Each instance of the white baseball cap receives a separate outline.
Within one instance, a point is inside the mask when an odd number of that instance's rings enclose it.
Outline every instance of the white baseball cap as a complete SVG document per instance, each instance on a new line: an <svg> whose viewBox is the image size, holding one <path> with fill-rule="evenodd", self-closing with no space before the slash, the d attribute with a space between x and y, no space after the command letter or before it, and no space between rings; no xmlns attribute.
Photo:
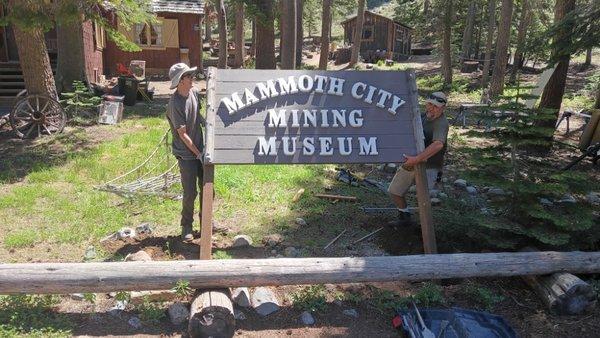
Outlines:
<svg viewBox="0 0 600 338"><path fill-rule="evenodd" d="M197 67L190 67L184 63L178 63L171 66L169 72L169 79L171 80L171 84L170 89L175 89L178 85L182 76L189 73L195 73L197 69Z"/></svg>
<svg viewBox="0 0 600 338"><path fill-rule="evenodd" d="M425 101L439 107L445 106L447 104L447 100L446 95L442 92L435 92L431 94L430 94L428 98Z"/></svg>

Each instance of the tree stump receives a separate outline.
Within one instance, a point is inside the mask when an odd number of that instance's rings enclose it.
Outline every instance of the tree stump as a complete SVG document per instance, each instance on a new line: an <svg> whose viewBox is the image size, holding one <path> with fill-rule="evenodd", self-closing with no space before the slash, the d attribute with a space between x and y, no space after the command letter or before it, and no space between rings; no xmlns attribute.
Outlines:
<svg viewBox="0 0 600 338"><path fill-rule="evenodd" d="M591 310L596 304L596 295L592 286L579 278L569 273L555 273L551 275L539 276L522 276L525 282L532 287L548 309L560 315L577 315Z"/></svg>
<svg viewBox="0 0 600 338"><path fill-rule="evenodd" d="M477 71L478 70L479 62L477 61L464 61L462 66L461 68L461 72L464 73L472 73Z"/></svg>
<svg viewBox="0 0 600 338"><path fill-rule="evenodd" d="M230 297L230 293L228 289L222 289L220 290L205 290L196 297L192 303L190 309L190 316L188 330L190 337L203 337L224 338L233 336L235 329L235 323L233 307Z"/></svg>

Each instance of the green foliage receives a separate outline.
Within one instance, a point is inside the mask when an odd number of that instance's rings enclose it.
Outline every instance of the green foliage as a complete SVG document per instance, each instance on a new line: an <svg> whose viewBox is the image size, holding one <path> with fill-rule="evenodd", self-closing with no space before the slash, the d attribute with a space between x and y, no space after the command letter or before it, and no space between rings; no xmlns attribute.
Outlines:
<svg viewBox="0 0 600 338"><path fill-rule="evenodd" d="M226 251L222 250L215 250L213 254L213 259L221 260L224 259L233 259L233 256Z"/></svg>
<svg viewBox="0 0 600 338"><path fill-rule="evenodd" d="M116 293L115 297L114 297L116 301L124 302L126 303L130 301L131 300L131 296L130 292L124 291L120 291Z"/></svg>
<svg viewBox="0 0 600 338"><path fill-rule="evenodd" d="M186 298L190 296L193 292L193 290L190 286L190 285L189 281L183 280L179 280L176 284L171 290L180 298Z"/></svg>
<svg viewBox="0 0 600 338"><path fill-rule="evenodd" d="M468 283L465 288L464 291L467 295L470 298L484 307L488 311L492 311L495 305L503 301L505 298L504 296L496 293L490 289L486 287L472 283Z"/></svg>
<svg viewBox="0 0 600 338"><path fill-rule="evenodd" d="M95 304L96 300L97 297L95 293L84 293L83 295L83 299L88 302L92 304Z"/></svg>
<svg viewBox="0 0 600 338"><path fill-rule="evenodd" d="M96 110L102 99L94 94L82 81L74 81L72 85L73 89L73 92L65 92L61 93L62 100L59 102L65 106L71 117L76 118L89 118L96 115Z"/></svg>
<svg viewBox="0 0 600 338"><path fill-rule="evenodd" d="M430 282L425 282L415 294L408 297L402 297L388 290L384 290L376 288L372 288L372 292L369 301L371 305L382 313L394 313L398 308L407 307L412 302L427 307L446 304L446 300L443 294L441 286Z"/></svg>
<svg viewBox="0 0 600 338"><path fill-rule="evenodd" d="M446 303L446 301L442 291L442 287L438 285L431 282L425 282L422 286L413 296L414 301L418 304L428 307L435 305L444 304Z"/></svg>
<svg viewBox="0 0 600 338"><path fill-rule="evenodd" d="M304 287L298 291L291 294L291 297L294 307L307 311L316 312L322 312L326 309L327 305L326 298L326 289L324 285L320 284L318 285L313 285Z"/></svg>
<svg viewBox="0 0 600 338"><path fill-rule="evenodd" d="M519 101L529 95L518 88L508 88L509 95L504 99L512 99L491 109L511 112L484 132L471 132L481 137L493 139L492 145L482 149L473 149L466 158L470 174L466 174L469 180L483 186L492 186L504 189L509 194L491 202L491 208L488 212L500 217L497 221L488 216L481 221L474 220L467 221L476 231L466 230L466 237L504 249L514 249L521 245L533 245L542 247L567 248L591 248L599 236L593 235L595 226L591 209L587 205L562 203L549 207L540 204L540 198L559 200L567 193L584 193L590 189L589 183L585 175L571 172L555 172L541 161L534 161L529 154L540 145L547 146L555 129L537 126L539 121L555 118L553 112L528 110ZM480 206L467 207L469 216L479 214ZM588 236L582 236L586 232Z"/></svg>
<svg viewBox="0 0 600 338"><path fill-rule="evenodd" d="M161 304L154 303L150 301L148 296L145 296L142 303L135 308L140 313L140 319L146 322L151 322L156 323L167 317L164 309L161 302Z"/></svg>
<svg viewBox="0 0 600 338"><path fill-rule="evenodd" d="M52 311L54 306L58 304L60 300L57 296L43 295L45 296L33 295L15 295L11 296L0 296L0 337L11 337L23 335L31 337L70 337L73 327L67 317L63 314Z"/></svg>

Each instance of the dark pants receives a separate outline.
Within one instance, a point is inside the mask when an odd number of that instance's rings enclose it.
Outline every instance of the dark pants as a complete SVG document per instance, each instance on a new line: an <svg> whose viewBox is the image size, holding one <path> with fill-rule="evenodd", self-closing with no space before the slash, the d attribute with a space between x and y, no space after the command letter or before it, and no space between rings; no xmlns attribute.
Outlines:
<svg viewBox="0 0 600 338"><path fill-rule="evenodd" d="M201 161L197 160L186 160L178 159L181 177L181 181L183 189L183 193L181 219L181 224L182 228L192 228L194 211L195 200L199 193L201 196L203 181L203 167ZM201 214L201 207L200 205L199 214ZM201 205L201 197L199 199Z"/></svg>

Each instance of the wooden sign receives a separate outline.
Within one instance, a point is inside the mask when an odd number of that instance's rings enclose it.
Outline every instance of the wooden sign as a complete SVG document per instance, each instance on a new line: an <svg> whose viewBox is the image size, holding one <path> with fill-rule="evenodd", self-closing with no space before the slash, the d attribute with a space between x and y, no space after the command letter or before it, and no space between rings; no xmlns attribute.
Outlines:
<svg viewBox="0 0 600 338"><path fill-rule="evenodd" d="M422 141L421 120L418 112L416 83L413 72L396 71L380 72L343 71L259 70L235 70L209 69L208 90L207 120L211 126L207 130L206 162L214 164L304 163L386 163L404 161L403 154L415 155Z"/></svg>
<svg viewBox="0 0 600 338"><path fill-rule="evenodd" d="M401 71L334 71L268 70L224 70L210 67L207 74L207 93L206 142L204 152L204 177L202 197L200 259L210 259L212 246L212 216L214 169L215 164L251 164L350 163L384 163L405 161L404 155L416 155L424 150L424 139L418 107L416 83L414 73ZM436 246L424 165L417 165L415 178L425 253L436 253Z"/></svg>

